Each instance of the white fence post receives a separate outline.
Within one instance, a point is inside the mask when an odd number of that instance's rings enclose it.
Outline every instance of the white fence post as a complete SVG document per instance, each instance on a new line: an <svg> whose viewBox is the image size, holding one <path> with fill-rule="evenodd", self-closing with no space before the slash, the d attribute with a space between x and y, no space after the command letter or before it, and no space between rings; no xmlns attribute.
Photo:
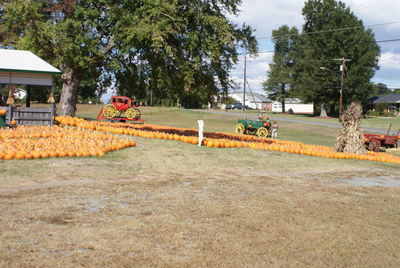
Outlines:
<svg viewBox="0 0 400 268"><path fill-rule="evenodd" d="M198 138L198 146L201 146L202 144L203 137L204 121L202 120L198 120L198 124L199 128L198 133L199 137Z"/></svg>

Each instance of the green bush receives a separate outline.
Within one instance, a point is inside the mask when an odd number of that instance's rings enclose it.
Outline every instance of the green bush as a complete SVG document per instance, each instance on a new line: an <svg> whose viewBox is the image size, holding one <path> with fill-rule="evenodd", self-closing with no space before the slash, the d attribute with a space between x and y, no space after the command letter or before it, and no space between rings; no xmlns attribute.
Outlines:
<svg viewBox="0 0 400 268"><path fill-rule="evenodd" d="M374 110L371 110L366 113L370 116L379 116L388 117L392 117L396 116L396 115L395 111L391 110L388 110L388 105L383 103L378 103L380 104L376 104Z"/></svg>

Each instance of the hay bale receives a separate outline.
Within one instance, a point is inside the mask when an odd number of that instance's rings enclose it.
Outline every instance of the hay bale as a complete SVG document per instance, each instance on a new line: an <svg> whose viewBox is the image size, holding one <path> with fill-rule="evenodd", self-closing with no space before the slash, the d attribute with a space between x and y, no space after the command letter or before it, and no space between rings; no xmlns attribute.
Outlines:
<svg viewBox="0 0 400 268"><path fill-rule="evenodd" d="M361 103L352 102L346 111L342 114L341 119L343 127L338 136L334 147L334 151L339 152L351 153L358 154L363 154L367 152L364 145L364 139L363 132L361 128L362 108Z"/></svg>

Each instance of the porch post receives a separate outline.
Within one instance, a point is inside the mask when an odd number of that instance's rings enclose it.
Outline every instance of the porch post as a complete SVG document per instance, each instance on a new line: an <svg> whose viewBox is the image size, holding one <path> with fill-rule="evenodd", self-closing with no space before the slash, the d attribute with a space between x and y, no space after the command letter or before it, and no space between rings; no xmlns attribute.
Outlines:
<svg viewBox="0 0 400 268"><path fill-rule="evenodd" d="M31 85L27 85L27 89L26 102L26 107L30 107L31 97Z"/></svg>

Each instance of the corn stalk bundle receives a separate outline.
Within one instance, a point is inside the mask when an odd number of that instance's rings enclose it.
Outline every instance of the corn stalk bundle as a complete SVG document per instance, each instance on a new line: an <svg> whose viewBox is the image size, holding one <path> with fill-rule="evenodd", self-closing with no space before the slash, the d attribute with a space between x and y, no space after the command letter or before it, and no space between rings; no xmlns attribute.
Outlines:
<svg viewBox="0 0 400 268"><path fill-rule="evenodd" d="M363 132L361 128L362 108L361 103L352 102L346 111L342 114L341 119L343 127L339 135L336 140L336 143L334 147L334 151L339 152L351 153L356 154L362 154L366 153L364 142Z"/></svg>

